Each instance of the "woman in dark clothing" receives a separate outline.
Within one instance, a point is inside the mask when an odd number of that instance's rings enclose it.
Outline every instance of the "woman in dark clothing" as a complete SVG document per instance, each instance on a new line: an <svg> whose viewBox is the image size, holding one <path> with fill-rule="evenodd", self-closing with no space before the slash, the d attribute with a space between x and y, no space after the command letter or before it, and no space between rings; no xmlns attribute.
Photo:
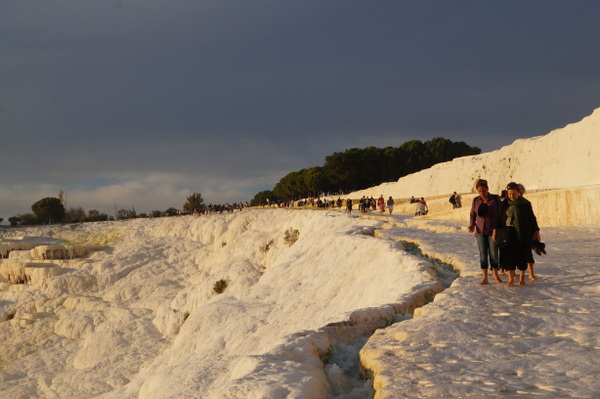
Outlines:
<svg viewBox="0 0 600 399"><path fill-rule="evenodd" d="M516 183L512 182L507 185L507 200L502 203L499 210L496 228L493 233L494 240L496 240L498 228L509 227L509 236L508 245L499 249L499 258L500 266L508 270L509 280L506 286L510 287L514 285L515 274L515 270L519 269L519 284L524 286L525 271L528 267L528 263L534 263L532 252L532 244L533 240L540 241L540 230L530 202L521 196L520 186Z"/></svg>
<svg viewBox="0 0 600 399"><path fill-rule="evenodd" d="M537 280L537 279L534 273L534 262L533 260L530 262L528 262L529 278L533 281ZM520 196L523 197L526 191L525 187L521 184L518 184Z"/></svg>

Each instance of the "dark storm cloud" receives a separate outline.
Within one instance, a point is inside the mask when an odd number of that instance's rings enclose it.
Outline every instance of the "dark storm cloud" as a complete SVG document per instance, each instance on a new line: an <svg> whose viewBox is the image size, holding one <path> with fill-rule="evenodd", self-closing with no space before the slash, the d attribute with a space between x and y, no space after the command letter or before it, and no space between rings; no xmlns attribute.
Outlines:
<svg viewBox="0 0 600 399"><path fill-rule="evenodd" d="M67 188L84 196L93 187L136 197L168 181L179 195L196 191L218 195L212 202L250 199L259 189L272 188L279 178L293 170L322 164L326 155L352 147L399 145L406 140L444 137L492 151L517 139L539 135L583 118L599 105L600 81L600 54L595 47L599 31L600 4L595 1L514 1L492 2L470 1L297 1L85 1L7 1L0 3L0 131L2 142L0 211L4 216L29 210L15 207L35 202L40 187ZM168 192L163 199L153 195L157 209L167 204Z"/></svg>

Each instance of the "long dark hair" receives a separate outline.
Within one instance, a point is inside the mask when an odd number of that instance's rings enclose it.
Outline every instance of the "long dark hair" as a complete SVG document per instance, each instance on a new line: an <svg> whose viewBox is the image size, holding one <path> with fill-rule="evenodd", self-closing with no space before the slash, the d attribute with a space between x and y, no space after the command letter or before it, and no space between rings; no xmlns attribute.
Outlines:
<svg viewBox="0 0 600 399"><path fill-rule="evenodd" d="M475 188L484 187L488 189L489 191L489 189L488 185L487 180L482 179L478 179L476 182Z"/></svg>

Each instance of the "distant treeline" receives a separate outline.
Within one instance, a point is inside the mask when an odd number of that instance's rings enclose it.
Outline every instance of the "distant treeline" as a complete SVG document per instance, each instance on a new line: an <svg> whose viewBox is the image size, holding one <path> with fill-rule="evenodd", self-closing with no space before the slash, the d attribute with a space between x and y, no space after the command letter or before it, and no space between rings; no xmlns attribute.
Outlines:
<svg viewBox="0 0 600 399"><path fill-rule="evenodd" d="M294 200L310 197L317 197L322 193L332 193L341 194L368 188L386 182L396 181L401 177L430 167L438 163L449 161L457 157L480 154L481 148L470 146L463 142L454 142L440 137L423 142L416 140L408 141L397 147L376 148L371 146L363 149L354 148L327 156L323 166L313 167L289 173L278 182L272 191L268 190L257 193L253 200L253 204L261 204L277 202Z"/></svg>
<svg viewBox="0 0 600 399"><path fill-rule="evenodd" d="M104 221L122 220L139 218L183 215L205 210L205 208L209 208L214 211L217 206L213 205L205 206L201 193L195 193L187 197L187 201L183 206L183 210L181 210L171 207L164 211L155 210L149 213L140 213L136 212L135 208L115 210L115 216L105 214L93 209L87 212L81 207L72 207L66 210L64 191L60 190L58 197L47 197L38 201L31 206L32 213L18 214L11 217L8 220L12 226L40 225L47 224L78 223Z"/></svg>

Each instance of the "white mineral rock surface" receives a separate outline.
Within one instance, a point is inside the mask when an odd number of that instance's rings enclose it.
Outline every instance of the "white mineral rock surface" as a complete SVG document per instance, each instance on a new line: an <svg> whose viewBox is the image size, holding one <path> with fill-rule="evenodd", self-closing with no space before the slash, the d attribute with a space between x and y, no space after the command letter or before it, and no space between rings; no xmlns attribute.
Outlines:
<svg viewBox="0 0 600 399"><path fill-rule="evenodd" d="M578 188L600 185L600 107L580 121L555 130L543 136L517 140L512 144L498 150L473 156L466 156L435 165L428 169L403 177L396 183L390 183L354 193L360 196L364 195L377 197L382 194L387 198L408 198L413 195L422 197L448 196L455 191L462 193L474 192L474 183L479 178L487 179L492 193L500 193L508 182L515 181L524 185L528 191Z"/></svg>
<svg viewBox="0 0 600 399"><path fill-rule="evenodd" d="M430 202L431 213L425 218L412 216L412 205L397 205L405 214L353 217L334 210L256 209L234 213L0 230L0 386L0 398L29 398L358 398L377 397L482 397L599 398L600 298L598 240L600 236L598 209L600 113L597 109L589 118L539 138L520 140L495 152L449 162L373 190L373 195L440 197ZM510 180L525 184L539 219L548 254L536 259L537 281L509 289L502 284L479 285L479 257L475 241L466 228L473 183L477 177L487 178L495 192ZM360 361L373 380L354 379L358 348L362 345ZM445 197L454 191L464 192L462 209L452 210ZM447 268L449 264L461 272L456 281ZM214 292L221 279L227 284L222 294ZM55 250L58 245L67 249L60 257ZM69 252L68 248L85 248L84 252Z"/></svg>

